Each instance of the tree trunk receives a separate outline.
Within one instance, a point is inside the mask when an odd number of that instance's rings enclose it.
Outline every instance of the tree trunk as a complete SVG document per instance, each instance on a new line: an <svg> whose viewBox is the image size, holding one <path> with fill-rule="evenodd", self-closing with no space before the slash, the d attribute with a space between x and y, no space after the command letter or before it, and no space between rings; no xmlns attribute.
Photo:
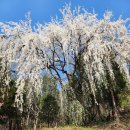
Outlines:
<svg viewBox="0 0 130 130"><path fill-rule="evenodd" d="M9 119L9 130L12 130L12 121L13 120Z"/></svg>
<svg viewBox="0 0 130 130"><path fill-rule="evenodd" d="M114 117L117 124L119 124L120 121L119 116L118 110L116 104L114 95L113 90L110 90L112 98L112 101L114 113Z"/></svg>
<svg viewBox="0 0 130 130"><path fill-rule="evenodd" d="M34 130L36 130L38 121L38 118L36 118L34 122Z"/></svg>
<svg viewBox="0 0 130 130"><path fill-rule="evenodd" d="M26 126L30 125L29 124L30 114L29 116L29 114L27 115Z"/></svg>
<svg viewBox="0 0 130 130"><path fill-rule="evenodd" d="M50 127L50 123L49 118L47 122L48 122L48 129Z"/></svg>

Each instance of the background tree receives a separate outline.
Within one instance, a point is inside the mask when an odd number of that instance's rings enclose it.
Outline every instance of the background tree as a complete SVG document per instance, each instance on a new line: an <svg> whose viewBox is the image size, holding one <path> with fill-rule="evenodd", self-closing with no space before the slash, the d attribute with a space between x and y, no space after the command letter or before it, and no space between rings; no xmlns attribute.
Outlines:
<svg viewBox="0 0 130 130"><path fill-rule="evenodd" d="M22 130L21 122L22 120L22 116L18 108L14 106L15 102L15 95L16 93L15 82L13 79L11 82L10 80L9 87L10 88L6 89L6 96L5 94L3 101L2 99L3 104L0 110L0 114L1 116L5 116L6 117L5 120L5 125L9 127L9 130Z"/></svg>
<svg viewBox="0 0 130 130"><path fill-rule="evenodd" d="M43 102L43 105L41 111L42 109L42 115L41 116L42 120L46 122L48 124L48 128L50 125L50 123L51 125L54 121L55 123L59 112L59 107L55 98L56 97L54 97L51 95L47 95Z"/></svg>

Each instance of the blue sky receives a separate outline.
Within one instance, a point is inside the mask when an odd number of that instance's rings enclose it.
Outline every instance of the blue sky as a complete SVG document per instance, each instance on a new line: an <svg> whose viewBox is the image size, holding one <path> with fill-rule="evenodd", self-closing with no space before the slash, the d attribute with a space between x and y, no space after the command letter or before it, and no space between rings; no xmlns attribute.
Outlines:
<svg viewBox="0 0 130 130"><path fill-rule="evenodd" d="M31 11L31 15L33 23L33 25L38 22L42 23L47 22L49 22L51 18L51 16L54 17L57 15L57 16L61 17L59 10L61 8L66 4L64 3L70 3L71 1L72 8L79 6L77 5L85 7L88 11L92 12L93 8L97 14L98 12L98 17L101 18L101 17L106 10L109 10L113 12L115 18L119 17L121 14L124 19L128 17L130 17L130 0L0 0L0 20L1 22L14 21L18 21L22 19L24 19L25 14L29 11Z"/></svg>

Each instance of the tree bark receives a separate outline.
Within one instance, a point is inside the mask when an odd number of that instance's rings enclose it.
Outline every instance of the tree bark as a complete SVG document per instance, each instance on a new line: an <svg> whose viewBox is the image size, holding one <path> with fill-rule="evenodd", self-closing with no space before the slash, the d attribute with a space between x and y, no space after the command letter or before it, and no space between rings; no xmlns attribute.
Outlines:
<svg viewBox="0 0 130 130"><path fill-rule="evenodd" d="M114 113L114 117L117 124L119 124L120 120L119 117L119 113L117 108L115 99L114 95L113 90L110 90L111 94L113 107Z"/></svg>

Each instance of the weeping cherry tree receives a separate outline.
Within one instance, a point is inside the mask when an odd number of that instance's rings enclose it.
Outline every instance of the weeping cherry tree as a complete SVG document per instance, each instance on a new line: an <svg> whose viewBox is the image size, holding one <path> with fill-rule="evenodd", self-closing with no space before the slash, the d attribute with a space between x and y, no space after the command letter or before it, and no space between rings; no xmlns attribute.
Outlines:
<svg viewBox="0 0 130 130"><path fill-rule="evenodd" d="M15 69L16 76L16 80L17 92L15 100L17 107L22 110L23 98L23 94L26 89L28 91L27 98L30 104L31 104L34 94L37 98L41 94L42 78L42 73L44 72L52 74L60 82L62 87L64 86L63 84L67 82L73 89L77 98L83 106L86 106L88 101L90 100L86 100L87 93L93 96L94 103L98 105L98 102L96 98L96 92L98 91L102 94L101 86L104 86L111 91L111 95L113 98L113 103L116 115L117 114L115 100L113 94L113 86L119 85L115 75L114 64L118 69L118 71L122 74L128 87L130 79L127 67L127 64L130 63L130 35L129 29L125 26L129 19L125 20L120 18L116 20L112 20L112 12L106 12L101 20L97 18L97 14L88 12L82 8L78 8L72 11L69 4L61 10L62 15L62 19L52 19L51 23L42 24L38 24L32 28L31 21L29 14L26 17L26 21L12 22L4 23L0 23L1 32L0 47L0 54L1 62L3 67L7 66L7 70L9 73L12 68ZM31 85L25 87L25 82L26 78L30 80ZM11 79L9 75L6 79L7 85ZM83 82L77 82L75 85L74 82L80 78ZM76 73L80 70L83 70L82 76L81 73ZM66 79L66 82L63 81L63 74ZM61 76L61 72L63 73Z"/></svg>

